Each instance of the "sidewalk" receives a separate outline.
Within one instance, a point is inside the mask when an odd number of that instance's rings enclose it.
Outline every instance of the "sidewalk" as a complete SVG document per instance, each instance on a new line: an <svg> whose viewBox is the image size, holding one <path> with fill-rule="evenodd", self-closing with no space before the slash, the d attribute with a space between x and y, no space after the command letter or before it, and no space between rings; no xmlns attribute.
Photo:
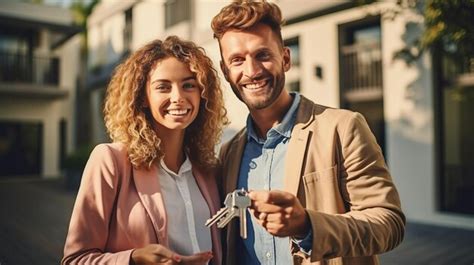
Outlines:
<svg viewBox="0 0 474 265"><path fill-rule="evenodd" d="M0 265L38 265L59 264L61 257L68 224L76 193L63 190L62 182L47 180L15 180L13 181L0 181L0 209L2 213L0 220ZM381 264L386 265L420 265L425 264L434 265L463 264L474 265L474 230L466 230L409 223L407 227L404 241L398 248L380 256Z"/></svg>

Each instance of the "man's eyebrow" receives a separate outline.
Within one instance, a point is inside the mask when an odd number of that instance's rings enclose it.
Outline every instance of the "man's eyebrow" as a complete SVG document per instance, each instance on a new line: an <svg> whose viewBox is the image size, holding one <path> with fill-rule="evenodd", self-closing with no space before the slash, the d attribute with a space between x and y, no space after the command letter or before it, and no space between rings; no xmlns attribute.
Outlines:
<svg viewBox="0 0 474 265"><path fill-rule="evenodd" d="M270 48L266 47L261 47L256 50L252 52L252 55L258 54L262 52L264 52L273 53L273 52ZM231 53L227 56L227 60L230 60L241 55L241 53L239 52L233 52L235 53Z"/></svg>

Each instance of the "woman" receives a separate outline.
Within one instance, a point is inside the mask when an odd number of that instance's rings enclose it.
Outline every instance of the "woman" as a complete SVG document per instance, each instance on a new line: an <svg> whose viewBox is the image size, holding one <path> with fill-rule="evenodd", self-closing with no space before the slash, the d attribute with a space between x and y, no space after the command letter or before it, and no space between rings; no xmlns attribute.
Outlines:
<svg viewBox="0 0 474 265"><path fill-rule="evenodd" d="M221 264L220 238L215 226L210 229L204 226L205 221L217 211L220 204L213 172L217 162L214 148L227 121L219 80L210 60L201 47L173 36L163 41L155 40L132 54L116 71L108 87L105 102L105 123L113 143L98 145L92 152L85 168L81 184L74 207L64 250L63 264L174 264L180 262L187 264Z"/></svg>

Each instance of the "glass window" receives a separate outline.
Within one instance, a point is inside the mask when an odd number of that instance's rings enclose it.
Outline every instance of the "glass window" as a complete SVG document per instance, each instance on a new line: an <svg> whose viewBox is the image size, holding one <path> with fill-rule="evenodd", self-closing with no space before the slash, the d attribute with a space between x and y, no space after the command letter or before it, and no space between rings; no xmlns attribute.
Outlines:
<svg viewBox="0 0 474 265"><path fill-rule="evenodd" d="M288 39L284 41L284 45L288 47L290 50L291 60L291 64L295 66L299 66L300 65L300 61L299 42L299 38L297 37L289 39Z"/></svg>
<svg viewBox="0 0 474 265"><path fill-rule="evenodd" d="M42 141L43 125L40 123L10 122L12 121L0 121L0 168L2 169L0 172L0 179L5 176L34 175L39 175L41 171L42 151Z"/></svg>
<svg viewBox="0 0 474 265"><path fill-rule="evenodd" d="M133 34L133 23L132 25L133 18L132 16L133 12L132 7L125 12L125 19L124 38L124 50L125 52L129 52L131 49Z"/></svg>
<svg viewBox="0 0 474 265"><path fill-rule="evenodd" d="M441 210L452 212L470 214L474 214L474 123L472 122L474 115L474 71L474 60L456 60L445 58L442 64L443 81L440 93L441 114L440 115L439 130L441 149L441 154L439 157L441 161L440 179L441 203Z"/></svg>
<svg viewBox="0 0 474 265"><path fill-rule="evenodd" d="M165 28L168 28L183 21L189 20L190 16L190 1L188 0L166 0L165 5Z"/></svg>
<svg viewBox="0 0 474 265"><path fill-rule="evenodd" d="M300 92L300 81L292 81L294 82L289 82L288 85L288 91L291 91Z"/></svg>

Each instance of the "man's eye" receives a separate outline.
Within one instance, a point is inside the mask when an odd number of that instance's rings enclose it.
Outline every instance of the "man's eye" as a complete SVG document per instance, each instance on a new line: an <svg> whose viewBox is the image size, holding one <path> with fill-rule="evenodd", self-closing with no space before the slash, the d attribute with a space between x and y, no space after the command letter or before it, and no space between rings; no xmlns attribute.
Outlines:
<svg viewBox="0 0 474 265"><path fill-rule="evenodd" d="M266 52L261 52L263 53L258 54L258 58L261 60L267 60L271 58L271 57L270 53Z"/></svg>
<svg viewBox="0 0 474 265"><path fill-rule="evenodd" d="M239 65L243 63L244 59L239 57L234 57L236 58L232 58L230 61L231 64L234 65Z"/></svg>

